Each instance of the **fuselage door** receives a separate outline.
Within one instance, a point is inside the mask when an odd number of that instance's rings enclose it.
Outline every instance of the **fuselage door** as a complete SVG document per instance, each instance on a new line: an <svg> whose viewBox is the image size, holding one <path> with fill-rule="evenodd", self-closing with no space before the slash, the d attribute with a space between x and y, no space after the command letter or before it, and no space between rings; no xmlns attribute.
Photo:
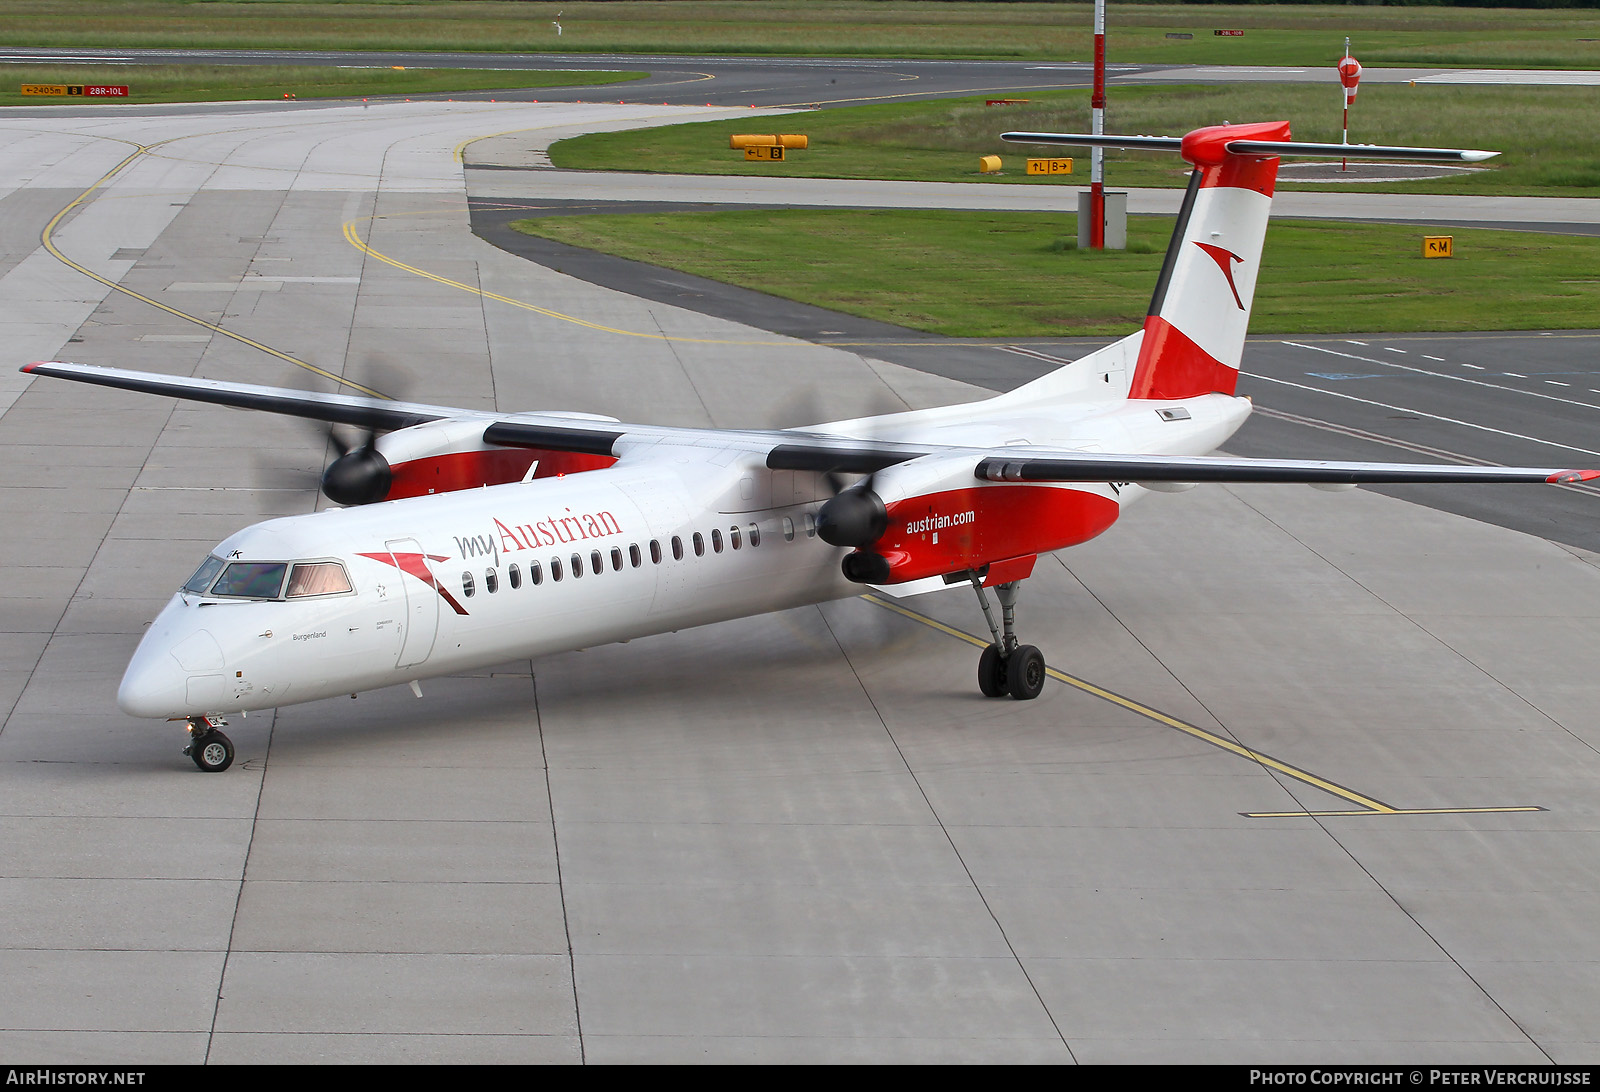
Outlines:
<svg viewBox="0 0 1600 1092"><path fill-rule="evenodd" d="M400 650L396 664L397 668L405 668L424 662L430 654L437 636L440 596L435 588L419 579L401 579L399 583L405 595L405 609ZM420 543L412 539L387 540L385 544L397 571L414 575L423 572L432 573Z"/></svg>

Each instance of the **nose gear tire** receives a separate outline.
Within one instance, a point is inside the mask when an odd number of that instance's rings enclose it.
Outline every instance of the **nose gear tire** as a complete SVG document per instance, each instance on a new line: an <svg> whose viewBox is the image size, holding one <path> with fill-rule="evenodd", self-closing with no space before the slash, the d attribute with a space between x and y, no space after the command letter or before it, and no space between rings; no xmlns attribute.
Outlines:
<svg viewBox="0 0 1600 1092"><path fill-rule="evenodd" d="M185 750L199 769L205 772L223 772L231 766L235 756L235 747L225 734L214 729L194 739Z"/></svg>

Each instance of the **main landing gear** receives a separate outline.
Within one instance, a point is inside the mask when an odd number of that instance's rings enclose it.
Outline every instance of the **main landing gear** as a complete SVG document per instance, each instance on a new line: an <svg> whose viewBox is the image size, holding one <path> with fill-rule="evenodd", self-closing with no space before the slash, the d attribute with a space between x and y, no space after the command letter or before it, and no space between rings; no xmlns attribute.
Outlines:
<svg viewBox="0 0 1600 1092"><path fill-rule="evenodd" d="M1015 604L1020 581L995 585L995 590L1001 606L1003 633L996 625L980 576L974 572L970 578L994 640L982 653L978 667L978 686L985 697L998 697L1007 694L1018 700L1030 700L1040 695L1046 676L1046 664L1038 647L1019 644L1014 632Z"/></svg>
<svg viewBox="0 0 1600 1092"><path fill-rule="evenodd" d="M205 772L222 772L230 767L235 757L235 749L230 739L217 728L226 722L219 720L215 722L203 715L189 718L188 729L191 739L182 752L191 758L199 769Z"/></svg>

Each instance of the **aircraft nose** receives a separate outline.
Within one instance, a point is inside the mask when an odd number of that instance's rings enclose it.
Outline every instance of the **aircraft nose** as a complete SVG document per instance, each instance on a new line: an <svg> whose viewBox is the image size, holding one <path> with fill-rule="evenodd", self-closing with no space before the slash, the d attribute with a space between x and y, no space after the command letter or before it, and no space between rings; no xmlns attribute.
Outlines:
<svg viewBox="0 0 1600 1092"><path fill-rule="evenodd" d="M187 698L188 675L164 648L154 655L142 645L128 666L120 683L117 698L118 707L130 716L158 719L187 716L189 711L183 708Z"/></svg>
<svg viewBox="0 0 1600 1092"><path fill-rule="evenodd" d="M205 629L193 630L174 644L175 633L158 622L141 642L125 672L118 693L118 706L129 715L150 718L182 717L212 709L222 700L224 655L214 638Z"/></svg>

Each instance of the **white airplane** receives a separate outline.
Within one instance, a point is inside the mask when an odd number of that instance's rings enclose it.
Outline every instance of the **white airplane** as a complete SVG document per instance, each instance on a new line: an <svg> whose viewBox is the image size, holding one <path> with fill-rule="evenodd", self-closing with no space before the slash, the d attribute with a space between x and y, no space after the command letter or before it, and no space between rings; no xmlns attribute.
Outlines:
<svg viewBox="0 0 1600 1092"><path fill-rule="evenodd" d="M721 430L628 424L587 414L541 412L506 414L185 378L66 363L32 363L24 372L369 428L374 433L327 468L322 489L340 507L256 524L221 542L170 601L141 641L119 686L118 705L130 715L186 721L191 739L185 751L203 771L224 771L235 757L221 716L407 683L460 671L850 596L866 585L901 595L966 584L975 590L993 638L977 666L982 694L1034 699L1045 683L1044 655L1015 636L1017 591L1041 555L1093 539L1147 491L1178 492L1198 482L1300 482L1337 490L1365 482L1575 482L1600 476L1595 470L1212 458L1250 413L1250 401L1234 393L1280 155L1476 160L1494 153L1297 143L1282 122L1202 128L1182 138L1006 133L1017 142L1176 149L1195 167L1143 329L1008 393L973 403L781 430ZM991 587L1002 608L997 626L985 590Z"/></svg>

